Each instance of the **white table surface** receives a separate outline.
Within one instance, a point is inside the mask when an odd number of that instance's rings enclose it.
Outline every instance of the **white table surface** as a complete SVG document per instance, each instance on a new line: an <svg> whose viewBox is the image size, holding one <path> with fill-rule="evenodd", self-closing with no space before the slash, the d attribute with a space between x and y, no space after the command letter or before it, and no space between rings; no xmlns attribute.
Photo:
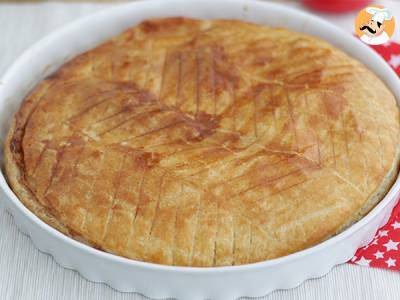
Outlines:
<svg viewBox="0 0 400 300"><path fill-rule="evenodd" d="M148 299L140 295L134 294L120 293L105 285L93 283L84 279L76 272L64 269L55 263L51 257L38 251L33 245L28 237L20 233L14 224L11 216L2 208L0 198L0 299ZM102 9L106 9L117 4L69 3L40 3L8 4L0 3L0 76L25 49L40 38L66 23L81 16L89 14ZM400 273L396 272L344 264L333 269L329 274L322 278L307 281L295 289L284 291L277 291L261 299L364 299L400 299ZM351 32L353 27L354 14L348 14L340 16L324 15L322 16ZM400 41L400 1L396 0L374 1L383 4L397 14L398 25L396 39ZM287 0L282 2L297 6L297 4Z"/></svg>

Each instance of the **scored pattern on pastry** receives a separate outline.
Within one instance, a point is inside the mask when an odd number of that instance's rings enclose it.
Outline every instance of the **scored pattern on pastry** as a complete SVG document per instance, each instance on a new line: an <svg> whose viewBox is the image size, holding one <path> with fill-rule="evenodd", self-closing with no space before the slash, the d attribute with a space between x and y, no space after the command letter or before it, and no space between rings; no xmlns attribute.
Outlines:
<svg viewBox="0 0 400 300"><path fill-rule="evenodd" d="M328 44L314 38L296 33L234 21L201 21L174 18L146 21L104 44L75 58L38 86L24 102L35 105L21 123L23 134L20 140L25 183L37 201L74 236L101 249L137 260L184 266L218 266L250 263L281 256L309 247L329 237L355 221L379 200L370 201L374 195L387 189L397 163L397 146L399 142L399 125L398 112L394 98L380 80L362 65Z"/></svg>

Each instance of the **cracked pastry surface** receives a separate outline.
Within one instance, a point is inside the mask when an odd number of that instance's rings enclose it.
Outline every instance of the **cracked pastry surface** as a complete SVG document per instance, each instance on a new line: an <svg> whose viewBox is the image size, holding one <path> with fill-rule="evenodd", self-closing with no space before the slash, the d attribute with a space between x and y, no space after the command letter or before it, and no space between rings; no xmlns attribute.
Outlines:
<svg viewBox="0 0 400 300"><path fill-rule="evenodd" d="M312 246L339 232L359 219L381 200L397 176L399 157L399 112L394 97L380 79L359 62L321 40L295 32L236 21L205 21L182 18L167 18L146 21L66 63L56 73L39 83L24 101L15 117L5 145L6 173L13 190L27 207L44 221L65 234L102 250L137 260L172 265L205 267L246 264L283 256Z"/></svg>

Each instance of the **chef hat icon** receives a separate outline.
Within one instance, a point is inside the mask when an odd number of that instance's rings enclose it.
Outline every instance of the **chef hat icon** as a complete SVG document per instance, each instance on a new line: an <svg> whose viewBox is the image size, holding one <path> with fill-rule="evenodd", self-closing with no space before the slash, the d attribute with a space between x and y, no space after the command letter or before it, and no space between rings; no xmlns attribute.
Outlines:
<svg viewBox="0 0 400 300"><path fill-rule="evenodd" d="M392 14L385 8L383 8L367 7L366 10L369 14L372 14L372 20L376 22L382 23L386 20L391 20L392 18Z"/></svg>

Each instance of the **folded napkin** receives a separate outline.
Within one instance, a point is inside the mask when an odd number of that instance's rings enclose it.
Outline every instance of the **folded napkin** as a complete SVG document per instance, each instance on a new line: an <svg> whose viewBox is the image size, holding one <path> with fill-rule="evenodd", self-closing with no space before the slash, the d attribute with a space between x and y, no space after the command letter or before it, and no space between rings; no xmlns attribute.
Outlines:
<svg viewBox="0 0 400 300"><path fill-rule="evenodd" d="M349 262L357 265L375 267L396 270L400 270L400 201L395 207L387 224L380 228L371 243L357 250L356 254ZM380 54L389 64L400 77L400 43L390 42L383 45L377 46L372 46L374 50Z"/></svg>

